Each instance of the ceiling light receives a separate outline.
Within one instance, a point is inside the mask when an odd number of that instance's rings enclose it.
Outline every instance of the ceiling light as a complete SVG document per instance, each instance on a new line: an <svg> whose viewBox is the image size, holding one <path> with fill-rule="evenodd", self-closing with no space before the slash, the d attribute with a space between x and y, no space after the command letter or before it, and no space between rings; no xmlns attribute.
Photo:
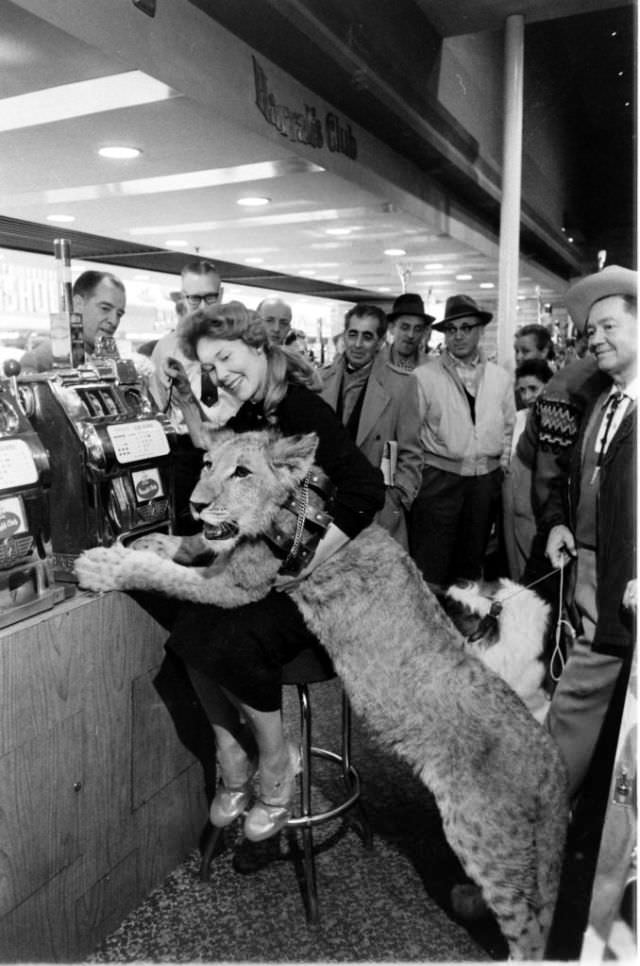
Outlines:
<svg viewBox="0 0 640 966"><path fill-rule="evenodd" d="M424 266L425 271L435 271L443 269L444 265L440 263L429 263Z"/></svg>
<svg viewBox="0 0 640 966"><path fill-rule="evenodd" d="M53 222L62 223L70 223L75 221L75 216L68 214L64 214L53 214L46 216L46 220Z"/></svg>
<svg viewBox="0 0 640 966"><path fill-rule="evenodd" d="M391 288L388 286L379 286L377 290L381 292L387 292L391 291Z"/></svg>
<svg viewBox="0 0 640 966"><path fill-rule="evenodd" d="M326 233L332 235L339 236L348 235L352 232L350 228L344 228L337 227L331 228L326 229Z"/></svg>
<svg viewBox="0 0 640 966"><path fill-rule="evenodd" d="M473 279L473 276L470 274L458 274L454 277L459 281L469 281Z"/></svg>
<svg viewBox="0 0 640 966"><path fill-rule="evenodd" d="M483 282L481 283L480 283L479 287L483 289L493 289L496 285L492 282Z"/></svg>
<svg viewBox="0 0 640 966"><path fill-rule="evenodd" d="M343 279L342 282L345 285L355 285L359 284L357 279Z"/></svg>
<svg viewBox="0 0 640 966"><path fill-rule="evenodd" d="M405 256L407 253L405 249L399 248L391 248L384 251L384 254L388 256Z"/></svg>
<svg viewBox="0 0 640 966"><path fill-rule="evenodd" d="M270 198L263 196L248 196L236 200L236 203L241 206L246 207L259 207L267 205L271 202Z"/></svg>
<svg viewBox="0 0 640 966"><path fill-rule="evenodd" d="M187 247L189 243L185 240L179 239L169 239L165 241L165 246L169 248L180 248Z"/></svg>
<svg viewBox="0 0 640 966"><path fill-rule="evenodd" d="M115 146L106 146L99 149L98 154L102 157L110 159L130 159L138 157L142 154L141 149L133 147L123 146Z"/></svg>
<svg viewBox="0 0 640 966"><path fill-rule="evenodd" d="M624 76L624 71L620 70L622 71L619 71L617 76L620 77Z"/></svg>
<svg viewBox="0 0 640 966"><path fill-rule="evenodd" d="M261 264L265 261L262 257L254 256L253 257L249 257L245 258L245 262L249 264Z"/></svg>
<svg viewBox="0 0 640 966"><path fill-rule="evenodd" d="M316 273L316 271L312 269L302 269L298 274L308 277L314 276Z"/></svg>
<svg viewBox="0 0 640 966"><path fill-rule="evenodd" d="M172 89L143 72L134 70L114 75L49 88L0 100L0 131L14 130L163 100L178 96Z"/></svg>

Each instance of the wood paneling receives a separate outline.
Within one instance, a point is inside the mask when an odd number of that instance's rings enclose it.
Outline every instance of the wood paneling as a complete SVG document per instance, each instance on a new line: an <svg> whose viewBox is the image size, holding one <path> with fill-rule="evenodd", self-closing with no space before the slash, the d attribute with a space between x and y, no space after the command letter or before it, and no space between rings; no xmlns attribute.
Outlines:
<svg viewBox="0 0 640 966"><path fill-rule="evenodd" d="M167 632L126 594L97 596L81 595L51 611L0 633L0 961L65 961L81 959L195 847L206 817L203 768L177 737L172 717L154 686ZM210 730L199 739L198 724L190 733L190 748L211 744ZM193 716L193 695L183 701L189 721Z"/></svg>

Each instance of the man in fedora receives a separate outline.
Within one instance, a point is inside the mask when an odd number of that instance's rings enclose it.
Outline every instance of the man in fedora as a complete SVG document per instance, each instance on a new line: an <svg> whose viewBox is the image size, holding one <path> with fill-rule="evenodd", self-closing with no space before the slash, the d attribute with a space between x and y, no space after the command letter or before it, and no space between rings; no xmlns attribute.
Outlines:
<svg viewBox="0 0 640 966"><path fill-rule="evenodd" d="M375 305L358 304L346 313L343 332L344 352L336 357L330 365L321 370L323 385L322 396L340 417L356 444L372 464L383 469L386 486L385 505L376 518L404 548L408 549L406 514L418 490L421 478L422 456L419 438L419 416L415 393L410 391L410 371L391 365L385 340L387 321L384 311Z"/></svg>
<svg viewBox="0 0 640 966"><path fill-rule="evenodd" d="M389 359L392 365L409 372L427 360L427 352L424 347L428 344L434 317L425 312L422 298L418 294L406 293L401 295L394 301L391 312L387 315L388 331L392 338L392 344L389 351Z"/></svg>
<svg viewBox="0 0 640 966"><path fill-rule="evenodd" d="M628 599L635 596L636 567L637 349L637 272L612 265L571 285L564 300L578 331L585 334L602 380L586 379L582 390L589 393L576 442L566 454L564 475L557 472L538 520L547 533L546 554L553 568L571 563L570 613L577 636L552 699L547 722L568 767L570 792L574 797L582 786L622 668L627 674L635 639Z"/></svg>
<svg viewBox="0 0 640 966"><path fill-rule="evenodd" d="M505 369L487 359L479 346L484 327L493 317L466 294L447 298L444 318L432 328L444 333L445 347L442 353L415 369L411 376L421 412L420 436L423 454L422 484L411 510L409 525L410 550L427 583L445 586L459 578L476 579L481 576L492 523L497 516L504 468L508 466L515 414L512 379Z"/></svg>

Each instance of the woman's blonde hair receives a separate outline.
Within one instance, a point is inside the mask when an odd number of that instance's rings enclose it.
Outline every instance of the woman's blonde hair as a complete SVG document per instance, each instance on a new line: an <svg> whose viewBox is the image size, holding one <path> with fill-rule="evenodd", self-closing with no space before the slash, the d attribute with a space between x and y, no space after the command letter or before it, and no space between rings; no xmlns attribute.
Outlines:
<svg viewBox="0 0 640 966"><path fill-rule="evenodd" d="M313 366L296 351L275 344L270 341L266 327L260 316L237 300L207 310L199 309L183 318L180 325L179 346L188 358L197 360L197 345L201 338L233 340L240 340L252 348L263 348L267 364L267 379L263 404L266 420L272 424L276 423L275 410L285 395L290 383L301 384L314 391L321 391L322 381Z"/></svg>

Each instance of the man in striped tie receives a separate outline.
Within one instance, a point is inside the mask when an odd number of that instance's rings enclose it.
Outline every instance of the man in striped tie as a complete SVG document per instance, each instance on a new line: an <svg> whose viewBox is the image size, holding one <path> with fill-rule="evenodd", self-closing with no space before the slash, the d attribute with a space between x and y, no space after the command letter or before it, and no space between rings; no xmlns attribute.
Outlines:
<svg viewBox="0 0 640 966"><path fill-rule="evenodd" d="M597 382L582 418L580 431L568 464L568 501L566 479L555 482L541 516L548 535L545 552L554 568L571 562L573 587L570 604L576 639L552 700L547 722L567 764L571 795L575 798L585 778L621 669L627 672L634 643L632 616L622 603L629 584L636 580L636 415L638 384L637 373L637 272L612 265L571 285L564 299L578 331L584 333L606 386Z"/></svg>

